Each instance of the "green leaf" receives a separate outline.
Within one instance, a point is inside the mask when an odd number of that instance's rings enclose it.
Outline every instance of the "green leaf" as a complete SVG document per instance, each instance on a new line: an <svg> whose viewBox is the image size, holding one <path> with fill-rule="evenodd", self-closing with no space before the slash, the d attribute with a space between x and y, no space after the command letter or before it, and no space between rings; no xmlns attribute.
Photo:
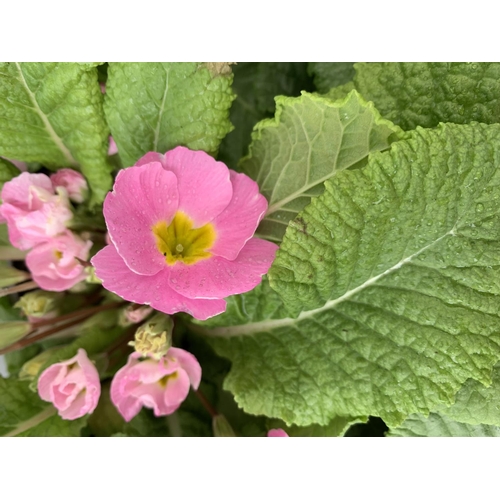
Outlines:
<svg viewBox="0 0 500 500"><path fill-rule="evenodd" d="M0 63L0 155L18 160L29 162L39 162L51 168L70 167L75 168L80 165L82 172L86 177L93 192L93 201L102 201L111 184L110 170L107 163L108 131L103 112L103 100L97 80L97 71L93 64L75 63Z"/></svg>
<svg viewBox="0 0 500 500"><path fill-rule="evenodd" d="M215 154L222 139L232 128L229 119L229 109L234 96L231 88L232 74L225 71L219 72L211 66L197 63L109 63L105 100L105 112L122 161L125 166L132 165L147 152L156 151L163 153L179 145Z"/></svg>
<svg viewBox="0 0 500 500"><path fill-rule="evenodd" d="M355 90L354 84L352 81L347 83L331 89L325 94L323 96L328 98L333 101L343 99L353 90Z"/></svg>
<svg viewBox="0 0 500 500"><path fill-rule="evenodd" d="M322 194L324 182L340 171L355 165L367 157L370 152L387 149L400 129L382 118L371 103L366 102L354 91L341 102L333 102L327 98L305 93L299 98L278 97L276 101L277 109L275 119L261 121L254 129L249 156L241 162L241 170L258 182L262 194L267 198L269 205L265 218L258 228L258 236L280 242L289 222L316 196Z"/></svg>
<svg viewBox="0 0 500 500"><path fill-rule="evenodd" d="M32 330L32 326L29 322L25 321L12 321L8 322L1 322L0 325L1 330L0 335L0 349L3 349L14 344L18 341L27 336Z"/></svg>
<svg viewBox="0 0 500 500"><path fill-rule="evenodd" d="M500 122L500 63L439 63L355 63L356 75L354 81L356 89L367 99L373 101L383 116L407 130L413 129L417 126L434 127L440 122L449 122L461 124L477 121L490 124Z"/></svg>
<svg viewBox="0 0 500 500"><path fill-rule="evenodd" d="M344 436L351 426L360 423L365 423L368 421L368 417L334 417L328 424L323 426L316 424L304 427L292 426L288 426L277 420L270 421L268 424L268 428L282 428L291 437L337 437Z"/></svg>
<svg viewBox="0 0 500 500"><path fill-rule="evenodd" d="M0 157L0 191L5 183L9 181L13 178L19 175L20 173L19 169L14 165L8 161Z"/></svg>
<svg viewBox="0 0 500 500"><path fill-rule="evenodd" d="M26 253L18 249L13 247L10 243L7 226L6 224L0 224L0 260L24 260Z"/></svg>
<svg viewBox="0 0 500 500"><path fill-rule="evenodd" d="M420 415L413 415L403 422L401 427L391 429L387 435L389 437L500 437L500 427L488 425L471 425L457 422L445 416L438 413L432 413L427 417Z"/></svg>
<svg viewBox="0 0 500 500"><path fill-rule="evenodd" d="M80 436L80 432L86 423L86 417L71 421L61 419L56 413L56 408L40 399L37 393L32 392L29 388L29 383L10 378L6 379L0 378L0 436L36 436L43 437L64 436L68 437L75 436Z"/></svg>
<svg viewBox="0 0 500 500"><path fill-rule="evenodd" d="M474 425L484 424L498 426L500 427L500 409L499 405L500 397L500 364L496 364L492 374L492 382L491 386L487 387L474 380L468 380L456 395L455 403L449 407L440 407L438 412L442 415L458 422Z"/></svg>
<svg viewBox="0 0 500 500"><path fill-rule="evenodd" d="M240 159L247 154L253 126L259 121L265 118L272 117L275 111L275 96L279 95L292 96L298 96L302 90L308 91L313 89L311 78L307 74L307 63L295 62L242 62L233 66L234 79L233 86L236 96L230 111L230 119L235 128L223 140L219 150L218 159L226 164L229 168L236 169Z"/></svg>
<svg viewBox="0 0 500 500"><path fill-rule="evenodd" d="M0 288L8 287L28 280L32 276L28 273L17 269L11 266L6 262L0 260Z"/></svg>
<svg viewBox="0 0 500 500"><path fill-rule="evenodd" d="M433 130L422 129L409 133L406 139L393 144L389 151L372 154L365 168L340 172L326 183L326 193L314 199L289 228L268 277L292 314L284 319L282 309L256 322L251 312L232 326L194 327L208 335L225 337L213 340L218 354L230 359L233 366L223 386L234 394L238 404L249 413L262 414L299 425L326 424L333 416L368 415L381 416L391 426L398 425L411 413L427 413L441 404L451 405L459 389L469 377L487 385L491 383L491 369L500 358L500 148L500 126L477 124L466 126L448 124Z"/></svg>
<svg viewBox="0 0 500 500"><path fill-rule="evenodd" d="M308 64L308 70L310 74L314 75L314 83L319 93L327 93L334 87L345 84L352 80L355 74L355 71L352 62L313 62Z"/></svg>

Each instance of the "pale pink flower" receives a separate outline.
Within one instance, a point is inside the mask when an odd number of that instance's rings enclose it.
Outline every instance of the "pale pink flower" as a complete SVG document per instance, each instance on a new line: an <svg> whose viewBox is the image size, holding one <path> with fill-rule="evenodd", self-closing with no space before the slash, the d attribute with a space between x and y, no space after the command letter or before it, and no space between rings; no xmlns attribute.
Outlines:
<svg viewBox="0 0 500 500"><path fill-rule="evenodd" d="M52 365L42 372L38 381L38 391L40 398L51 403L56 407L61 418L68 420L73 420L93 412L97 406L101 390L99 376L96 368L88 358L85 350L79 349L77 354L73 358Z"/></svg>
<svg viewBox="0 0 500 500"><path fill-rule="evenodd" d="M234 172L202 151L192 151L182 146L164 154L148 153L133 167L119 171L112 192L107 195L104 204L104 215L112 243L99 252L92 260L97 275L102 281L105 288L130 301L148 305L169 315L183 310L201 321L226 310L225 296L247 292L257 286L273 261L278 247L273 243L252 237L267 208L267 201L259 192L257 183L245 175Z"/></svg>
<svg viewBox="0 0 500 500"><path fill-rule="evenodd" d="M65 168L59 170L50 176L54 188L61 187L65 188L69 198L78 203L82 203L88 190L88 186L86 181L82 174L72 169Z"/></svg>
<svg viewBox="0 0 500 500"><path fill-rule="evenodd" d="M49 177L44 174L33 174L25 172L4 184L1 194L2 202L0 209L0 215L7 221L10 243L21 250L27 250L38 244L46 241L66 229L66 223L72 216L65 190L55 190Z"/></svg>
<svg viewBox="0 0 500 500"><path fill-rule="evenodd" d="M268 432L267 437L289 437L288 435L284 430L279 428L280 429L270 429Z"/></svg>
<svg viewBox="0 0 500 500"><path fill-rule="evenodd" d="M92 245L92 241L84 241L67 229L65 232L55 237L44 243L38 245L27 254L26 259L26 264L32 275L33 280L37 283L40 288L51 291L62 291L70 288L79 282L85 280L86 276L84 268L75 257L85 261L89 258L89 250Z"/></svg>
<svg viewBox="0 0 500 500"><path fill-rule="evenodd" d="M129 356L127 364L116 373L112 381L110 390L111 400L125 420L129 421L137 415L143 406L152 409L157 417L171 414L176 411L188 395L190 384L196 391L201 381L201 368L195 357L183 349L171 347L166 354L158 361L151 357L140 360L141 355L135 351Z"/></svg>

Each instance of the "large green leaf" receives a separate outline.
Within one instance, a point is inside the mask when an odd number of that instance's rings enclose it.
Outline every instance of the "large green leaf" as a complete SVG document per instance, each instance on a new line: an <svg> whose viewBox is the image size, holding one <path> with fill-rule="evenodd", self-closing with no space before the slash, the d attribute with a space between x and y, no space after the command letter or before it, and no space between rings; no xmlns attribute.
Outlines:
<svg viewBox="0 0 500 500"><path fill-rule="evenodd" d="M262 121L254 128L249 156L240 163L241 170L258 182L261 192L268 199L269 205L266 215L258 230L258 236L280 242L288 224L314 197L320 195L324 189L324 182L340 171L356 165L372 152L387 149L400 129L381 117L372 104L364 101L354 90L343 101L333 102L327 98L305 93L299 98L277 97L276 102L276 118Z"/></svg>
<svg viewBox="0 0 500 500"><path fill-rule="evenodd" d="M445 416L438 413L432 413L427 417L420 415L411 415L400 427L391 429L387 435L390 437L500 437L500 427L489 425L473 425L457 422Z"/></svg>
<svg viewBox="0 0 500 500"><path fill-rule="evenodd" d="M5 182L9 181L13 178L20 174L20 172L13 164L6 160L0 157L0 192Z"/></svg>
<svg viewBox="0 0 500 500"><path fill-rule="evenodd" d="M110 168L107 163L108 131L103 112L103 100L98 83L96 65L79 63L0 63L0 155L13 159L30 162L39 162L51 168L80 166L92 189L94 201L101 201L111 185Z"/></svg>
<svg viewBox="0 0 500 500"><path fill-rule="evenodd" d="M247 154L253 126L260 120L273 116L275 109L275 96L281 95L290 96L298 96L302 90L308 91L313 89L312 80L307 74L307 63L297 62L242 62L232 67L234 75L233 88L236 94L236 98L231 107L230 119L235 128L222 141L219 152L218 159L224 162L229 168L236 169L240 159Z"/></svg>
<svg viewBox="0 0 500 500"><path fill-rule="evenodd" d="M491 386L487 387L474 380L468 380L456 395L455 403L451 406L447 408L439 408L439 413L458 422L474 425L484 424L498 426L500 427L500 366L498 363L493 370Z"/></svg>
<svg viewBox="0 0 500 500"><path fill-rule="evenodd" d="M56 409L51 405L41 400L37 394L29 389L29 383L13 379L4 379L0 377L0 436L29 436L48 437L63 436L67 437L80 436L80 431L86 423L86 417L71 421L61 419L56 413Z"/></svg>
<svg viewBox="0 0 500 500"><path fill-rule="evenodd" d="M268 277L292 314L283 318L283 308L276 307L267 318L254 319L252 312L244 312L234 325L232 315L226 327L221 324L194 327L203 333L224 338L213 339L217 352L233 361L225 385L245 411L276 417L297 425L325 424L336 415L379 415L391 426L400 424L410 413L426 413L441 404L451 405L462 384L470 378L490 385L491 369L500 357L500 126L476 124L468 126L444 125L435 130L417 129L386 152L374 153L364 169L340 172L326 183L326 193L314 199L289 228ZM260 300L280 300L268 292ZM249 293L254 297L264 292L262 286Z"/></svg>
<svg viewBox="0 0 500 500"><path fill-rule="evenodd" d="M466 124L472 121L497 124L500 120L500 63L439 63L355 63L356 75L354 81L356 89L367 99L373 101L381 114L406 130L410 130L419 125L425 127L434 127L440 122L450 122L460 124Z"/></svg>
<svg viewBox="0 0 500 500"><path fill-rule="evenodd" d="M229 109L234 96L231 87L233 77L230 69L225 66L218 67L196 63L109 63L106 87L105 110L110 128L117 145L124 166L133 165L141 156L150 151L157 151L163 153L179 145L215 154L222 139L232 128L229 119Z"/></svg>

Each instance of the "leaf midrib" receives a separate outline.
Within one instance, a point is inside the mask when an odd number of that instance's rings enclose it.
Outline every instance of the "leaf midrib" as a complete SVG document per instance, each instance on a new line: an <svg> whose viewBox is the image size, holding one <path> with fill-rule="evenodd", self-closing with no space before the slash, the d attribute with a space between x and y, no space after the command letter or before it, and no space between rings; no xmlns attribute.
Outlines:
<svg viewBox="0 0 500 500"><path fill-rule="evenodd" d="M62 140L55 131L47 117L39 106L34 94L28 86L21 68L18 62L13 62L19 74L19 80L23 85L33 106L32 109L38 114L42 121L49 136L62 153L67 161L73 166L77 166L78 164L67 147L64 144Z"/></svg>
<svg viewBox="0 0 500 500"><path fill-rule="evenodd" d="M302 311L297 318L284 318L273 320L268 320L240 325L208 329L199 325L191 325L194 330L206 335L216 337L231 337L245 335L250 335L261 332L265 332L287 326L292 326L301 321L307 319L327 310L333 309L338 304L347 300L356 294L375 283L383 277L399 269L413 259L445 238L451 236L455 236L455 227L454 227L446 233L413 254L399 261L394 265L380 274L370 278L360 285L346 292L341 296L335 299L327 301L322 307L306 311Z"/></svg>

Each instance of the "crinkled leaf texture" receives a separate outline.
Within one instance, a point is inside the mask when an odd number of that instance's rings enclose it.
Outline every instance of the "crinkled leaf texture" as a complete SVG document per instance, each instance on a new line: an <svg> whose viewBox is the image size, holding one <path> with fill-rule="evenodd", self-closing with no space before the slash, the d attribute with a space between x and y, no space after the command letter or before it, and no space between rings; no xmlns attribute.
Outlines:
<svg viewBox="0 0 500 500"><path fill-rule="evenodd" d="M333 416L373 415L382 417L390 427L398 425L411 413L427 413L442 404L451 405L457 392L468 378L490 385L492 368L500 358L500 133L499 125L474 124L463 126L449 124L433 130L417 129L386 151L371 155L365 168L340 172L325 183L326 192L313 200L288 229L268 278L283 300L261 286L246 295L274 305L267 317L243 310L225 326L207 323L200 331L223 338L213 339L217 352L233 361L225 385L245 411L279 418L292 425L326 424ZM284 305L291 313L285 317Z"/></svg>
<svg viewBox="0 0 500 500"><path fill-rule="evenodd" d="M412 415L398 428L391 429L387 435L389 437L500 437L500 428L492 425L473 425L457 422L445 416L438 413L430 413L428 417L421 415Z"/></svg>
<svg viewBox="0 0 500 500"><path fill-rule="evenodd" d="M109 133L103 110L103 100L98 82L96 64L84 63L0 63L0 156L28 162L39 162L51 168L70 167L75 168L79 167L87 179L92 190L94 202L102 201L111 184L110 167L107 162L108 137Z"/></svg>
<svg viewBox="0 0 500 500"><path fill-rule="evenodd" d="M406 130L413 130L416 126L431 127L437 126L439 122L450 122L460 124L466 124L472 121L477 121L490 124L500 122L500 63L455 63L436 62L432 63L355 63L356 75L354 79L355 87L366 99L373 101L381 114Z"/></svg>
<svg viewBox="0 0 500 500"><path fill-rule="evenodd" d="M0 191L2 188L4 183L9 181L13 178L20 174L20 171L10 162L0 157Z"/></svg>
<svg viewBox="0 0 500 500"><path fill-rule="evenodd" d="M439 413L446 417L466 424L475 425L486 424L500 427L500 364L496 364L492 374L492 382L491 386L487 387L474 380L468 380L456 395L455 402L451 407L439 407Z"/></svg>
<svg viewBox="0 0 500 500"><path fill-rule="evenodd" d="M131 166L148 151L156 151L162 154L178 145L182 145L194 150L203 150L213 155L217 152L220 142L232 128L229 118L229 110L234 97L231 87L233 77L230 69L226 68L222 71L216 66L197 63L109 63L105 100L105 110L110 128L124 166Z"/></svg>
<svg viewBox="0 0 500 500"><path fill-rule="evenodd" d="M242 171L258 182L261 192L268 199L269 207L265 217L257 232L260 237L280 242L289 222L316 196L324 191L324 182L340 171L356 165L372 152L386 149L402 130L382 118L372 104L365 102L357 92L353 91L342 101L334 102L327 98L307 93L298 98L276 97L276 118L261 121L254 129L249 156L241 161L240 167Z"/></svg>
<svg viewBox="0 0 500 500"><path fill-rule="evenodd" d="M18 436L51 437L61 436L65 437L80 436L81 430L86 424L87 416L71 421L61 419L56 413L56 409L50 404L46 403L40 399L37 393L30 390L28 382L11 379L4 379L0 377L0 436Z"/></svg>

